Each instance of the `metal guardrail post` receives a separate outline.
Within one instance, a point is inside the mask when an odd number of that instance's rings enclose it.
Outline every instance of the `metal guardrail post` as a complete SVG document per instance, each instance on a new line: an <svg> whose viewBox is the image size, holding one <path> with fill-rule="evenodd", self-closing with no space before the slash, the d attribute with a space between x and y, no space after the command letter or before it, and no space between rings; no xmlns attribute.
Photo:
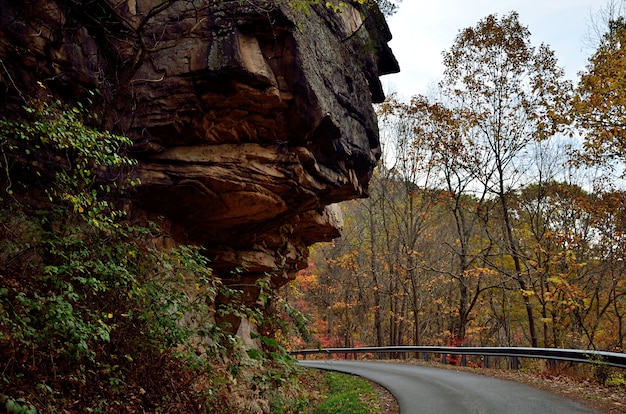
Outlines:
<svg viewBox="0 0 626 414"><path fill-rule="evenodd" d="M446 365L447 363L447 356L444 352L442 355L442 364Z"/></svg>
<svg viewBox="0 0 626 414"><path fill-rule="evenodd" d="M519 368L519 360L517 356L513 356L512 359L512 369L514 370L518 370Z"/></svg>
<svg viewBox="0 0 626 414"><path fill-rule="evenodd" d="M424 358L424 361L427 362L429 361L429 354L428 352L424 352L423 354Z"/></svg>
<svg viewBox="0 0 626 414"><path fill-rule="evenodd" d="M461 359L461 364L462 366L466 366L467 365L467 361L466 354L462 354Z"/></svg>
<svg viewBox="0 0 626 414"><path fill-rule="evenodd" d="M483 357L484 361L483 366L485 368L489 368L489 357L488 355L484 355Z"/></svg>

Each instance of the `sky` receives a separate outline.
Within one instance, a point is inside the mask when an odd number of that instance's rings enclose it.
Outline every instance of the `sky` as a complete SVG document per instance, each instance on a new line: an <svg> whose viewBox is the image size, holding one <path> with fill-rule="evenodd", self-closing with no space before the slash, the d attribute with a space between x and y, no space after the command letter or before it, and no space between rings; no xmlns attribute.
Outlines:
<svg viewBox="0 0 626 414"><path fill-rule="evenodd" d="M500 17L512 11L518 12L520 23L530 29L532 45L538 46L542 43L549 45L555 54L568 79L576 82L578 72L584 69L588 58L593 52L589 39L589 32L592 25L592 16L596 18L606 0L402 0L397 13L387 19L393 38L389 44L399 62L401 70L400 74L386 75L381 78L386 93L395 92L402 98L408 98L417 94L427 94L430 87L441 79L443 73L442 52L449 49L460 30L469 27L474 27L482 19L490 14L496 14Z"/></svg>

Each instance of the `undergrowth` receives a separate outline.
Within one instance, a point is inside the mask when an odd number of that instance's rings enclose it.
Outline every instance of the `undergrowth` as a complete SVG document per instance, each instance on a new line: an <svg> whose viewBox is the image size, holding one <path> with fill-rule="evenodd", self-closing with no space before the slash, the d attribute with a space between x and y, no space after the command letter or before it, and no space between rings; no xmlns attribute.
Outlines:
<svg viewBox="0 0 626 414"><path fill-rule="evenodd" d="M132 176L135 161L124 154L131 140L96 129L97 118L81 105L70 107L49 98L30 101L16 117L0 119L0 260L0 411L11 413L104 413L161 412L192 413L269 412L269 394L293 386L293 364L273 337L260 336L263 348L246 356L239 339L216 322L215 297L220 294L233 298L232 305L219 311L254 317L259 324L272 321L259 311L245 307L236 301L241 292L225 287L213 273L201 247L181 245L165 251L156 247L163 234L157 225L131 213L128 194L140 182Z"/></svg>

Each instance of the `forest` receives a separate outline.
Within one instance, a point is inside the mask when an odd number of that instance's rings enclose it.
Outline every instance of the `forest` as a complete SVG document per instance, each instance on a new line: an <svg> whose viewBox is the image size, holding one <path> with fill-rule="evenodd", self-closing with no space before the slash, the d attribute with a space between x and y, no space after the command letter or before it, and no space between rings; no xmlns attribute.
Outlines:
<svg viewBox="0 0 626 414"><path fill-rule="evenodd" d="M532 46L529 32L514 12L504 16L487 16L474 27L460 31L450 49L444 52L445 75L429 96L415 96L407 103L392 95L378 109L383 158L372 178L369 198L343 203L344 236L331 243L314 246L310 267L284 292L310 319L315 336L301 347L422 345L550 347L623 351L626 334L626 202L622 168L625 156L626 98L625 20L621 17L609 15L594 52L576 85L565 79L552 50L546 45Z"/></svg>

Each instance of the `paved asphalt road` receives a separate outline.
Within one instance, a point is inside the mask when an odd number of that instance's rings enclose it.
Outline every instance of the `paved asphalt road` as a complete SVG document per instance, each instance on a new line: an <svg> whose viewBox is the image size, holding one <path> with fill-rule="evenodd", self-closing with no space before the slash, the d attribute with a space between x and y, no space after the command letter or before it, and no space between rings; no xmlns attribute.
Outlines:
<svg viewBox="0 0 626 414"><path fill-rule="evenodd" d="M465 372L451 370L391 363L326 360L324 361L300 361L301 366L346 372L367 378L387 388L397 400L402 414L552 414L599 413L567 399L518 383Z"/></svg>

